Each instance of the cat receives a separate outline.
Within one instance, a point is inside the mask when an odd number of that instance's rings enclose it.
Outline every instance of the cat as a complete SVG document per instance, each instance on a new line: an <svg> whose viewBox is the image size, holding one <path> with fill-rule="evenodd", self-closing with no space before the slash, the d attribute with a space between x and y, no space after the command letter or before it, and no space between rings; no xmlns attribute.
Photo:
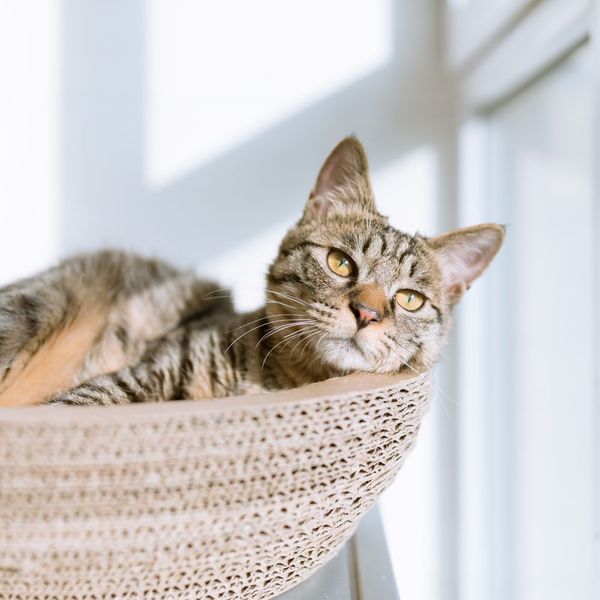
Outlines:
<svg viewBox="0 0 600 600"><path fill-rule="evenodd" d="M250 314L235 314L229 293L212 283L153 259L115 251L104 251L72 258L38 276L10 285L0 290L0 405L9 406L43 402L52 405L102 405L195 398L212 398L290 388L353 372L393 373L426 371L436 362L450 330L452 308L495 256L504 238L504 227L492 223L460 229L433 238L403 233L391 227L375 206L365 149L354 136L339 143L323 164L300 220L288 231L267 274L266 305Z"/></svg>

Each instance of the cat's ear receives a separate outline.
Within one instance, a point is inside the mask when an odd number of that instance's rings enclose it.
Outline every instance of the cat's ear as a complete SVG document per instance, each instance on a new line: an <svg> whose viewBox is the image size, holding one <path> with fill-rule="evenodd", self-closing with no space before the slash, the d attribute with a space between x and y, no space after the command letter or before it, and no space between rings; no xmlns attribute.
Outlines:
<svg viewBox="0 0 600 600"><path fill-rule="evenodd" d="M505 230L503 226L495 224L483 224L475 226L458 229L428 240L429 245L434 249L436 258L442 272L443 284L446 289L447 296L452 304L456 303L473 282L488 266L500 248L504 238Z"/></svg>
<svg viewBox="0 0 600 600"><path fill-rule="evenodd" d="M354 208L376 212L371 186L367 156L363 146L356 137L350 136L341 141L334 149L325 161L320 171L304 211L304 219L311 219L324 216L333 209L343 209L353 205Z"/></svg>

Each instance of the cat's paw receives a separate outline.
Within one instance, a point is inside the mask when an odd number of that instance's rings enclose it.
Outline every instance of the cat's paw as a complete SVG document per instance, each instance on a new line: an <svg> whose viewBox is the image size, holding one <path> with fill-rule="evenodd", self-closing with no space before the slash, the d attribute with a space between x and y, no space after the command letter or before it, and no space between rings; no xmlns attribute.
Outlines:
<svg viewBox="0 0 600 600"><path fill-rule="evenodd" d="M66 399L59 396L55 397L53 397L50 399L44 402L43 405L50 406L66 406L71 405L73 404Z"/></svg>
<svg viewBox="0 0 600 600"><path fill-rule="evenodd" d="M86 404L87 403L82 402L80 398L73 394L68 392L62 392L56 394L45 401L43 404L49 406L74 406Z"/></svg>

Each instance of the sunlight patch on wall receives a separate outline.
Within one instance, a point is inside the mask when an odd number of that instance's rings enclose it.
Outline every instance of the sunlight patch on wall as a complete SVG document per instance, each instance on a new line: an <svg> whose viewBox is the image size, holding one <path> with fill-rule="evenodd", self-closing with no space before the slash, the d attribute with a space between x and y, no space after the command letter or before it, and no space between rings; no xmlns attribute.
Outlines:
<svg viewBox="0 0 600 600"><path fill-rule="evenodd" d="M18 2L0 2L0 79L3 83L0 98L0 257L0 285L31 274L48 266L56 259L58 248L60 206L60 140L59 136L60 118L60 40L61 2L57 0L42 3L26 0Z"/></svg>
<svg viewBox="0 0 600 600"><path fill-rule="evenodd" d="M392 54L391 0L347 0L279 2L275 0L258 0L248 3L226 0L216 3L200 3L193 0L151 0L147 5L145 108L146 131L145 166L146 178L151 186L160 187L228 151L388 62Z"/></svg>
<svg viewBox="0 0 600 600"><path fill-rule="evenodd" d="M373 184L376 201L379 211L390 218L390 224L404 232L412 234L416 233L433 234L437 221L436 195L437 177L437 158L433 148L423 147L411 151L410 153L375 171L373 175Z"/></svg>

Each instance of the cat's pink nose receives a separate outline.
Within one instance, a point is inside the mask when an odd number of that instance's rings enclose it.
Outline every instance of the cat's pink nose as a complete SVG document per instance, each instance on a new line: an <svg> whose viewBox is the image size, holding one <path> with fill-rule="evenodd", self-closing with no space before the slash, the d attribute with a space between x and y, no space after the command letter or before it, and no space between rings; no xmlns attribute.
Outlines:
<svg viewBox="0 0 600 600"><path fill-rule="evenodd" d="M351 304L351 308L357 320L359 328L366 326L372 322L377 322L381 320L382 316L381 312L368 306L364 304L352 302Z"/></svg>

